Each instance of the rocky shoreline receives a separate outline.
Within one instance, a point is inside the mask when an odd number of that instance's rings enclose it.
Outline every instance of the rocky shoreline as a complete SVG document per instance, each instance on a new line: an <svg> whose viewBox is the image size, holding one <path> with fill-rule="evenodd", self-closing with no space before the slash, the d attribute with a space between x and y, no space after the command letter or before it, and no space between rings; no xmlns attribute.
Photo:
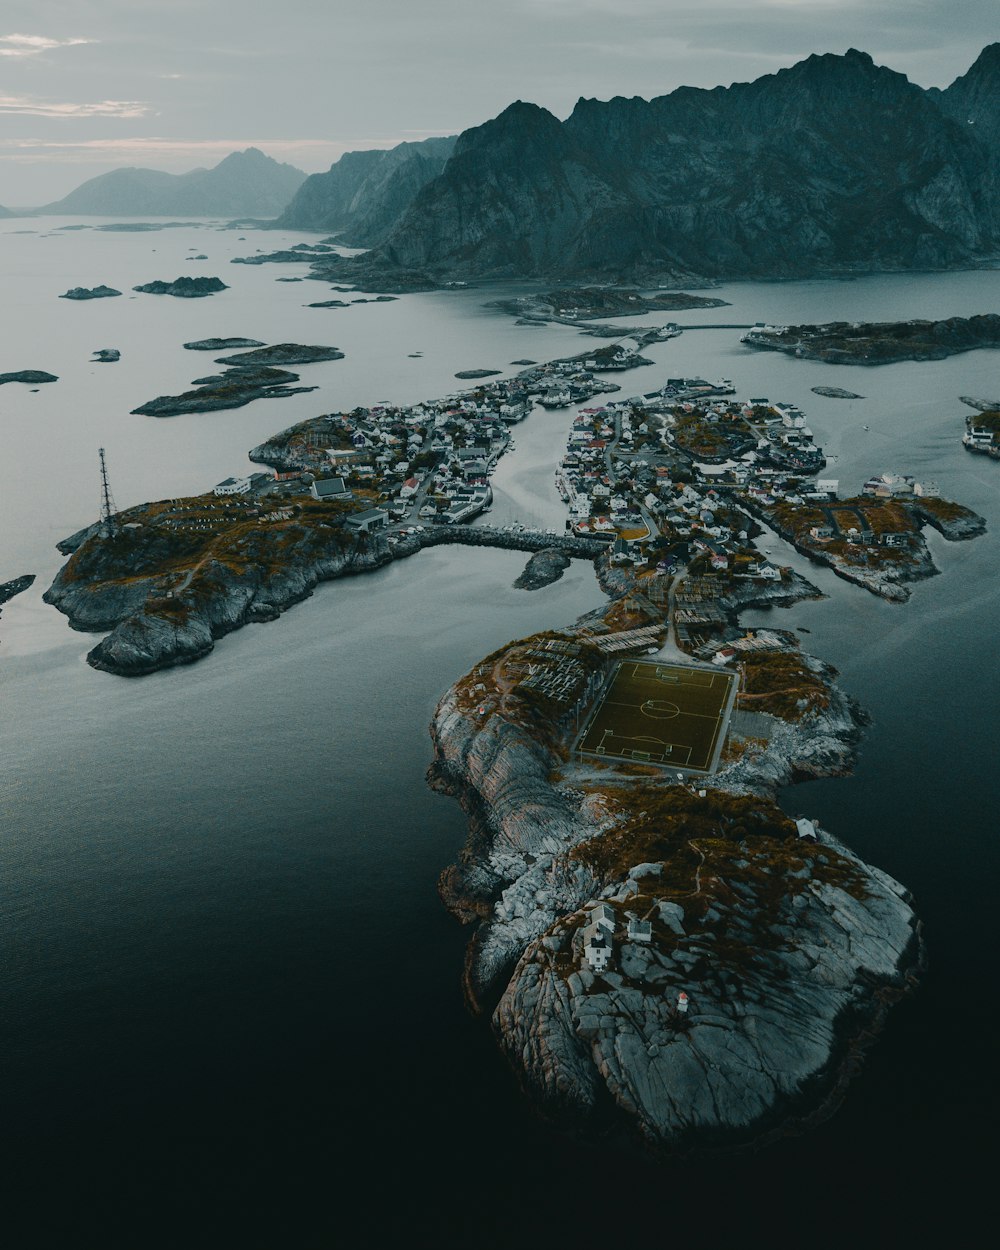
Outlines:
<svg viewBox="0 0 1000 1250"><path fill-rule="evenodd" d="M699 791L654 768L586 767L486 698L487 716L472 712L469 681L481 681L489 660L452 688L439 703L430 729L436 755L428 778L435 789L459 799L471 822L462 858L441 876L441 895L451 912L476 927L468 945L464 980L468 1001L476 1012L491 1012L498 1039L526 1089L544 1110L581 1125L623 1125L655 1151L677 1153L745 1147L803 1127L838 1104L863 1046L878 1031L890 1003L909 989L922 963L919 925L905 889L818 828L816 842L803 842L773 800L778 788L807 777L844 775L852 766L862 717L834 683L834 672L784 643L826 689L826 705L795 720L737 711L733 732L736 748ZM604 902L615 922L615 966L597 973L582 958L582 933L594 908ZM652 925L649 941L628 938L630 921L642 917ZM575 626L558 635L580 636Z"/></svg>
<svg viewBox="0 0 1000 1250"><path fill-rule="evenodd" d="M139 540L120 535L109 544L95 524L62 541L58 549L71 556L42 598L66 615L73 630L109 633L86 657L92 667L118 676L137 677L200 659L212 652L216 641L245 625L272 621L289 608L309 597L320 582L368 572L429 547L446 544L479 545L540 552L554 546L579 558L594 558L596 545L582 540L531 532L512 534L459 526L430 527L416 534L401 536L392 547L379 532L347 540L341 530L296 523L282 533L280 564L268 559L267 534L261 534L259 551L248 553L237 567L231 560L208 559L198 569L197 581L157 569L146 575L125 572L134 566L123 544Z"/></svg>
<svg viewBox="0 0 1000 1250"><path fill-rule="evenodd" d="M921 535L918 545L907 550L903 561L873 569L864 568L827 549L820 542L808 543L775 516L746 496L742 496L738 503L748 514L765 525L801 554L814 562L829 567L836 576L891 602L903 603L909 599L911 593L906 584L924 580L936 576L939 572ZM920 525L930 525L949 541L965 541L985 533L985 519L967 509L956 507L956 516L947 516L933 510L934 500L922 501L918 499L907 502L906 507Z"/></svg>

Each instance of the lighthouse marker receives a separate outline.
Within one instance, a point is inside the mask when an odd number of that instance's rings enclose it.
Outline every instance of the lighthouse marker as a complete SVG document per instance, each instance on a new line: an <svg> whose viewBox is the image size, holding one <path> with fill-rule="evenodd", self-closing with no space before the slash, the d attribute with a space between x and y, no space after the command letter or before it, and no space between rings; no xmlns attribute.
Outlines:
<svg viewBox="0 0 1000 1250"><path fill-rule="evenodd" d="M680 1014L687 1014L689 1002L688 996L685 991L681 991L678 996L677 1005L677 1009Z"/></svg>

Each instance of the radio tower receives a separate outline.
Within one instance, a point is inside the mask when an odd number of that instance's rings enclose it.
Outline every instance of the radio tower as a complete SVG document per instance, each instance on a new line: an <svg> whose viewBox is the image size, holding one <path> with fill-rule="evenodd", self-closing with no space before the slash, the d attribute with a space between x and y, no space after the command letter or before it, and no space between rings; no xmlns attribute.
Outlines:
<svg viewBox="0 0 1000 1250"><path fill-rule="evenodd" d="M117 511L109 485L104 448L102 447L99 452L101 480L102 486L100 519L101 533L104 537L115 537L118 532Z"/></svg>

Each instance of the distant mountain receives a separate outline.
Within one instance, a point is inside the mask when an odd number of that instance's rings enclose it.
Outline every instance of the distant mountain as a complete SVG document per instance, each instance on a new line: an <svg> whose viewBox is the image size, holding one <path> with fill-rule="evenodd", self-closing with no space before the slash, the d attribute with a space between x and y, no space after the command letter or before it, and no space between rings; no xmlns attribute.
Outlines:
<svg viewBox="0 0 1000 1250"><path fill-rule="evenodd" d="M180 175L145 169L122 168L91 179L62 199L36 211L56 215L78 214L112 216L249 216L272 217L283 209L307 177L305 173L289 165L280 163L251 147L242 152L232 153L211 169L199 169Z"/></svg>
<svg viewBox="0 0 1000 1250"><path fill-rule="evenodd" d="M0 205L0 218L7 218L12 217L18 215L10 210Z"/></svg>
<svg viewBox="0 0 1000 1250"><path fill-rule="evenodd" d="M535 105L517 102L493 120L461 134L441 174L426 184L382 241L381 254L392 263L449 277L794 277L825 273L955 267L1000 253L1000 208L995 167L987 151L998 109L997 50L988 48L971 72L943 93L927 92L860 51L815 56L754 82L709 90L682 88L658 99L581 100L565 123ZM351 204L357 220L364 220L363 179ZM978 113L975 127L955 117L972 107Z"/></svg>
<svg viewBox="0 0 1000 1250"><path fill-rule="evenodd" d="M308 177L275 225L282 228L313 229L342 233L343 241L360 246L374 246L386 236L422 188L442 172L455 146L456 137L403 143L389 150L358 151L345 154L325 173Z"/></svg>
<svg viewBox="0 0 1000 1250"><path fill-rule="evenodd" d="M933 90L929 93L951 117L968 128L968 133L990 150L995 161L1000 159L1000 42L986 47L966 74L959 78L944 91Z"/></svg>

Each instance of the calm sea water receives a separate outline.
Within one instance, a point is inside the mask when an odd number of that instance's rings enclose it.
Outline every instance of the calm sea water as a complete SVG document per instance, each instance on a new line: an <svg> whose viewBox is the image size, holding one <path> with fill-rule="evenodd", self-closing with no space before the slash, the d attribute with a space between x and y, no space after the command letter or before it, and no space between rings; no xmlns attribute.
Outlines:
<svg viewBox="0 0 1000 1250"><path fill-rule="evenodd" d="M95 516L97 445L106 446L119 505L203 488L245 465L245 450L272 431L309 415L382 399L409 401L449 392L455 370L563 355L587 346L570 327L522 328L482 306L493 290L415 296L338 311L304 309L325 287L274 281L306 267L231 267L228 257L298 242L299 236L236 234L199 225L153 234L50 233L55 222L6 223L0 241L6 295L0 369L47 368L61 381L39 390L1 388L0 579L36 571L38 586L5 607L0 624L2 871L0 1082L4 1239L9 1245L283 1247L373 1244L531 1246L592 1236L723 1239L849 1235L862 1244L923 1231L941 1215L957 1229L978 1204L975 1174L995 1114L993 904L997 886L995 747L1000 686L992 645L999 604L1000 467L962 451L960 395L1000 391L996 354L975 353L938 363L851 371L745 351L733 331L700 330L648 350L657 366L618 379L630 394L676 374L730 375L743 393L801 402L845 489L884 469L935 475L945 492L988 516L990 533L972 544L931 543L942 573L902 607L885 604L809 567L775 539L763 543L808 574L830 597L748 620L807 629L806 646L841 669L845 686L874 714L855 777L796 788L786 805L812 814L915 891L932 960L922 991L898 1009L838 1114L803 1140L719 1162L665 1166L565 1136L540 1122L520 1096L484 1025L465 1014L459 983L465 935L439 905L434 883L465 837L459 808L425 789L434 701L477 658L514 636L571 620L600 600L587 565L531 596L510 588L523 560L512 553L434 550L365 578L330 584L277 622L229 636L206 662L132 683L92 672L82 661L94 638L75 634L39 598L60 563L51 544ZM659 320L739 322L966 314L997 309L996 273L723 287L732 308ZM233 334L341 346L346 360L301 369L318 392L231 412L159 421L129 415L130 408L208 371L208 358L180 348L187 338ZM517 448L497 470L495 519L562 525L552 479L571 413L537 413L515 429ZM135 283L186 273L219 274L233 289L201 302L129 295ZM78 305L55 297L69 286L101 282L126 290L123 298ZM814 384L846 386L867 396L847 403L810 395ZM89 365L93 348L120 347L120 365Z"/></svg>

